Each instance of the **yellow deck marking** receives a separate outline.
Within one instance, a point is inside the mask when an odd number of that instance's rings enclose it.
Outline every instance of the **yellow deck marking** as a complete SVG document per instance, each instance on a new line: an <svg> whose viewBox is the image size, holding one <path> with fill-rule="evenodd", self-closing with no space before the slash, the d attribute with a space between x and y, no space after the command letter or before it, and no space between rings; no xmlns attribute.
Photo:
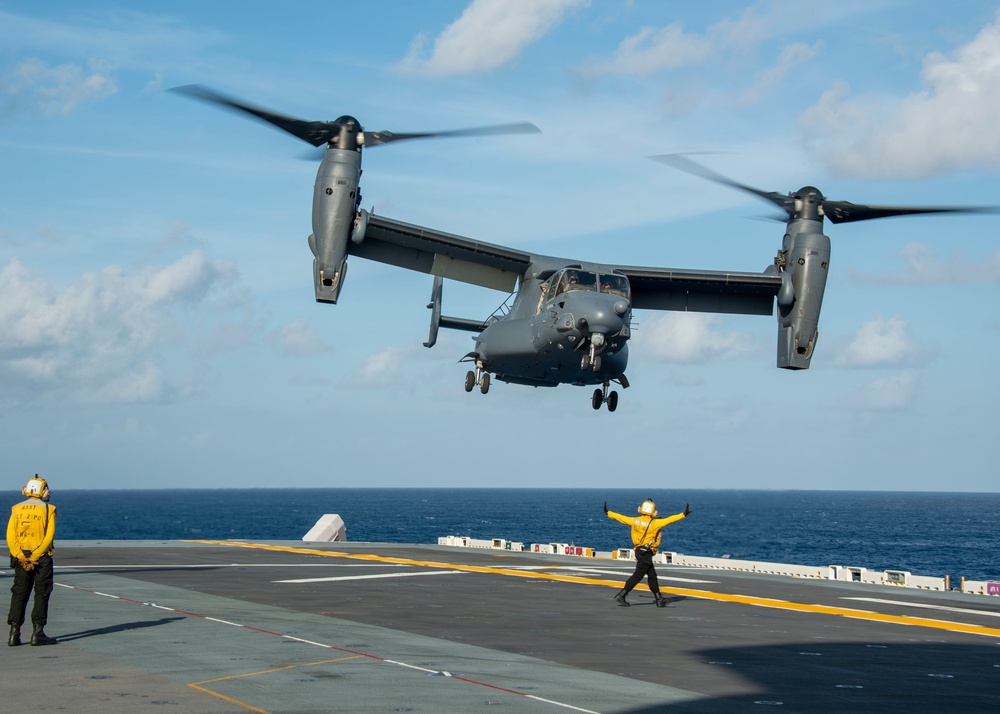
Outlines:
<svg viewBox="0 0 1000 714"><path fill-rule="evenodd" d="M303 667L308 667L355 659L364 657L362 654L340 658L301 664L284 666L258 672L247 673L216 678L188 684L189 687L222 699L228 702L262 714L271 714L265 710L260 709L246 703L216 692L201 686L224 681L254 676Z"/></svg>
<svg viewBox="0 0 1000 714"><path fill-rule="evenodd" d="M246 703L221 694L215 692L195 684L186 685L194 689L213 696L235 705L243 707L251 711L261 714L271 714L270 712L253 706Z"/></svg>
<svg viewBox="0 0 1000 714"><path fill-rule="evenodd" d="M769 598L683 588L661 587L663 593L701 599L736 603L783 610L821 614L894 624L923 627L1000 638L1000 629L962 623L902 615L891 615L865 610L794 602ZM540 572L400 558L362 553L351 553L285 546L228 541L193 540L188 542L350 559L363 560L511 576L516 577L557 581L621 588L622 582L618 581ZM648 590L648 586L641 584L636 587Z"/></svg>

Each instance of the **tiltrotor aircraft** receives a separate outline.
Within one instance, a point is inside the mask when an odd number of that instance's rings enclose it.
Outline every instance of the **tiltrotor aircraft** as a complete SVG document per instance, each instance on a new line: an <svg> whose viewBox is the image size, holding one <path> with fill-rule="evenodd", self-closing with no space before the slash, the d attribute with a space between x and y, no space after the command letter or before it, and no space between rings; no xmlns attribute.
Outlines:
<svg viewBox="0 0 1000 714"><path fill-rule="evenodd" d="M912 214L977 211L973 208L868 206L829 200L811 185L789 194L762 191L730 180L678 155L653 157L674 167L750 193L779 206L788 215L783 241L772 264L761 273L694 270L602 264L535 254L401 222L361 209L360 179L362 149L405 139L533 132L539 129L526 123L439 132L403 133L365 131L355 117L343 116L333 121L307 121L276 114L235 100L195 84L176 91L257 117L316 147L327 145L314 186L311 234L307 240L312 253L315 300L335 305L344 283L349 255L432 274L430 335L425 347L434 346L440 327L474 332L475 348L462 358L474 367L465 377L465 391L488 392L492 375L503 382L533 386L594 385L591 406L616 411L619 393L609 389L613 382L627 389L626 367L633 309L772 315L777 302L777 367L792 370L807 369L816 348L819 318L830 260L830 240L823 232L824 217L836 223ZM484 320L443 316L441 311L444 278L511 293L502 308Z"/></svg>

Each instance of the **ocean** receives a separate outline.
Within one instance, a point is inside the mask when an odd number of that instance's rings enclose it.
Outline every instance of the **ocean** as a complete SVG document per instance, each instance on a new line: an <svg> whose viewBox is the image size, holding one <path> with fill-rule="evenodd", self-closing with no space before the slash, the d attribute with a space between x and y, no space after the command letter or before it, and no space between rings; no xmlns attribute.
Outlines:
<svg viewBox="0 0 1000 714"><path fill-rule="evenodd" d="M118 491L70 490L55 492L51 501L59 508L57 540L128 539L240 539L299 540L324 513L337 513L346 521L348 541L436 543L439 536L462 535L477 538L504 538L525 543L568 543L606 551L630 545L627 527L604 517L602 503L618 513L632 514L643 499L654 498L661 516L682 511L689 502L693 515L665 529L661 549L694 555L812 565L837 565L906 570L914 574L980 580L1000 580L1000 494L818 491L574 489L464 489L442 488L384 489L183 489ZM14 491L8 498L10 505L23 499Z"/></svg>

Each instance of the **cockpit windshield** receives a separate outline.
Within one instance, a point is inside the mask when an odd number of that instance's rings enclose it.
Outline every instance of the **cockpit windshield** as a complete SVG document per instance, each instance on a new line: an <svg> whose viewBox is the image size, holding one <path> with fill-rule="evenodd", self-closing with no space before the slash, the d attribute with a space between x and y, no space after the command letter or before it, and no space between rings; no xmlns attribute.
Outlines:
<svg viewBox="0 0 1000 714"><path fill-rule="evenodd" d="M573 268L565 268L557 277L555 295L570 291L582 290L615 294L630 299L630 293L628 280L624 275L607 273L598 275L596 272Z"/></svg>
<svg viewBox="0 0 1000 714"><path fill-rule="evenodd" d="M596 292L598 288L597 274L593 272L577 269L566 269L561 273L556 290L557 295L567 291L582 290L592 291Z"/></svg>
<svg viewBox="0 0 1000 714"><path fill-rule="evenodd" d="M628 280L624 275L610 274L600 274L600 292L616 294L630 300L630 289Z"/></svg>

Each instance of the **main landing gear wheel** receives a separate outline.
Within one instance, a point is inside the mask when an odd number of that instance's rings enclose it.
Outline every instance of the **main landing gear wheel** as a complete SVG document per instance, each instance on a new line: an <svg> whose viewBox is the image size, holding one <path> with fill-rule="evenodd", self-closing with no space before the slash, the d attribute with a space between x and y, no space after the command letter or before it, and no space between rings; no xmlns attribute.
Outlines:
<svg viewBox="0 0 1000 714"><path fill-rule="evenodd" d="M592 403L593 409L598 410L601 408L602 404L606 403L609 412L613 412L617 409L619 396L616 391L608 392L609 383L605 382L602 388L595 389L592 398Z"/></svg>
<svg viewBox="0 0 1000 714"><path fill-rule="evenodd" d="M481 393L486 394L489 390L491 380L490 373L485 371L482 365L477 361L476 371L468 371L466 375L464 384L466 392L472 392L475 387L479 386Z"/></svg>

